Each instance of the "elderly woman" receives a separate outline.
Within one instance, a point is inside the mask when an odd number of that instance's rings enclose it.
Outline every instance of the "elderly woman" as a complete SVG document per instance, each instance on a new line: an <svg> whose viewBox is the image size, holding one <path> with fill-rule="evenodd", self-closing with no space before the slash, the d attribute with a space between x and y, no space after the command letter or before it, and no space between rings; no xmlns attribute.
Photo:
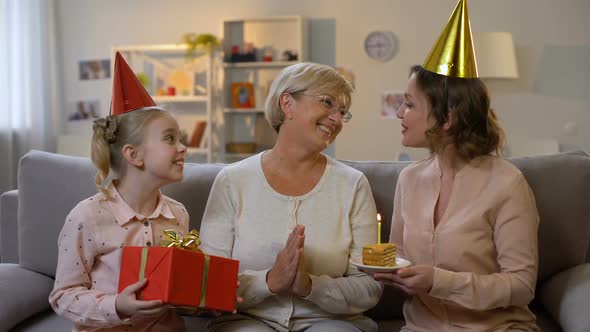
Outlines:
<svg viewBox="0 0 590 332"><path fill-rule="evenodd" d="M362 314L377 303L382 291L382 285L349 264L349 258L361 255L362 246L376 241L377 232L375 219L376 208L368 181L363 174L323 154L323 150L332 143L351 117L350 106L352 87L340 74L328 66L310 63L302 63L288 67L281 71L271 86L265 109L266 119L278 134L275 146L269 150L224 168L215 179L201 226L202 248L205 252L240 260L240 267L238 295L245 299L238 306L238 315L220 317L209 324L212 331L377 331L376 323Z"/></svg>

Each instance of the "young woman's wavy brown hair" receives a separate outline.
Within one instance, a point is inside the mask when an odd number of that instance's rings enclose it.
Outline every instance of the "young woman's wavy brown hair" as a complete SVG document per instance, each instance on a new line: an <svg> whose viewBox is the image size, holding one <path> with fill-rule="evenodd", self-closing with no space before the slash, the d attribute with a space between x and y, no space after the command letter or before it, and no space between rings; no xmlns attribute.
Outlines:
<svg viewBox="0 0 590 332"><path fill-rule="evenodd" d="M496 114L490 107L490 100L486 86L479 78L470 79L449 77L430 72L419 65L411 67L410 75L414 74L418 86L427 97L431 105L431 112L429 116L434 119L435 124L430 128L426 132L431 152L438 153L448 144L453 144L460 156L468 160L494 152L501 157L505 141L505 134L498 121ZM446 137L442 128L449 118L452 117L451 125Z"/></svg>
<svg viewBox="0 0 590 332"><path fill-rule="evenodd" d="M91 144L91 159L98 170L95 180L96 187L108 199L110 199L108 192L103 185L105 180L111 170L120 178L124 176L127 168L127 164L122 152L123 147L127 144L138 146L142 143L146 126L155 119L166 114L166 111L157 107L148 107L130 112L115 116L110 115L104 118L100 118L94 121L93 130L93 136Z"/></svg>

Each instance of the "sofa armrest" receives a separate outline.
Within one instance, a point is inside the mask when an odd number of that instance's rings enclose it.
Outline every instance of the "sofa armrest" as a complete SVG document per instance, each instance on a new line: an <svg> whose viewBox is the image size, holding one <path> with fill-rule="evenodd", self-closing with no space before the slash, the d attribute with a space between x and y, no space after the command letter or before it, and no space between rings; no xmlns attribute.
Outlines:
<svg viewBox="0 0 590 332"><path fill-rule="evenodd" d="M50 308L48 297L53 288L54 280L44 275L31 271L25 269L16 264L1 263L0 266L0 331L7 331L24 320L38 313L46 310Z"/></svg>
<svg viewBox="0 0 590 332"><path fill-rule="evenodd" d="M0 263L18 263L19 258L18 253L18 190L4 192L0 197Z"/></svg>
<svg viewBox="0 0 590 332"><path fill-rule="evenodd" d="M590 307L590 263L586 263L574 267L559 273L548 280L543 284L540 290L540 295L541 301L544 307L561 326L563 330L572 332L585 331L590 327L590 315L588 315L588 307Z"/></svg>

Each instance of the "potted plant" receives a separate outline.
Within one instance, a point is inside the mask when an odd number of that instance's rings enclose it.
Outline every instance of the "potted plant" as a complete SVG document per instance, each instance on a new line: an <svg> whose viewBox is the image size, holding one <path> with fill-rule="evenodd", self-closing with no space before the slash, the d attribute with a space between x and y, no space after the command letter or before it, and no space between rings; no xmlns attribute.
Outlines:
<svg viewBox="0 0 590 332"><path fill-rule="evenodd" d="M188 45L186 52L186 57L187 61L191 61L196 54L197 50L212 51L217 48L220 44L216 36L209 34L203 34L187 33L183 35L183 42Z"/></svg>

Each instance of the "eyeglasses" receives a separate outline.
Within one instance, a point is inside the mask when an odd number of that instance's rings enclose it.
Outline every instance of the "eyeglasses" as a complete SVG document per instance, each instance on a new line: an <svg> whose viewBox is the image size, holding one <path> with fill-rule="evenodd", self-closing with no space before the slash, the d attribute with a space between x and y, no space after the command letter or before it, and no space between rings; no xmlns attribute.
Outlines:
<svg viewBox="0 0 590 332"><path fill-rule="evenodd" d="M345 123L349 122L352 118L352 114L346 109L340 108L334 98L327 95L318 95L306 94L301 92L291 93L294 95L301 95L308 96L313 98L320 103L320 104L324 109L326 111L330 114L339 113L342 120Z"/></svg>

